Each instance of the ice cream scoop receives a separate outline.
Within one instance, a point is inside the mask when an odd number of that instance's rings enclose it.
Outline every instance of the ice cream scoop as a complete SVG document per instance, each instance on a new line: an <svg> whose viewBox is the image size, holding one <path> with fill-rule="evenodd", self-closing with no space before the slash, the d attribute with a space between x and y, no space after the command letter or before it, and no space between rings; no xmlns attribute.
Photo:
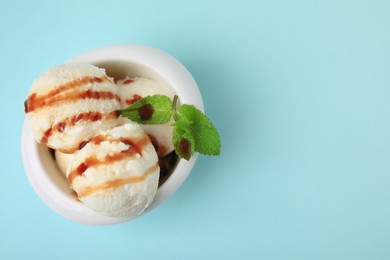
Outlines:
<svg viewBox="0 0 390 260"><path fill-rule="evenodd" d="M175 95L173 91L168 87L163 84L151 79L140 77L130 78L128 77L117 82L119 94L121 98L121 109L123 109L134 103L141 98L151 95L159 94L169 96L172 100ZM142 125L143 130L148 134L152 141L157 151L159 157L162 157L168 154L174 150L172 142L172 127L171 125L173 121L168 121L170 122L164 124L158 125Z"/></svg>
<svg viewBox="0 0 390 260"><path fill-rule="evenodd" d="M52 68L35 80L29 92L28 98L25 102L25 111L30 126L36 141L49 147L64 152L72 152L78 149L83 142L88 140L95 134L98 129L109 129L117 125L117 120L118 114L116 111L120 106L120 99L113 79L107 76L104 70L89 64L78 63L62 65Z"/></svg>
<svg viewBox="0 0 390 260"><path fill-rule="evenodd" d="M137 216L143 212L152 202L157 190L160 169L156 152L149 138L144 132L140 126L132 123L129 123L100 133L89 141L84 147L75 154L67 171L67 177L71 187L75 190L80 200L94 211L102 215L113 217L128 217Z"/></svg>

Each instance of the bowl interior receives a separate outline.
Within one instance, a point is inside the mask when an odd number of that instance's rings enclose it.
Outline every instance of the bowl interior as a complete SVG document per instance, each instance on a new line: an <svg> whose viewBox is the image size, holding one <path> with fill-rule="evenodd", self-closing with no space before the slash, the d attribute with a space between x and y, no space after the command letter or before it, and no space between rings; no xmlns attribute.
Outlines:
<svg viewBox="0 0 390 260"><path fill-rule="evenodd" d="M100 61L92 62L92 64L98 67L105 69L108 76L113 77L116 81L125 78L126 76L133 77L145 77L156 81L162 84L171 88L172 90L172 86L168 86L169 84L167 80L160 74L156 71L151 68L144 65L140 63L128 61L103 60L105 61Z"/></svg>

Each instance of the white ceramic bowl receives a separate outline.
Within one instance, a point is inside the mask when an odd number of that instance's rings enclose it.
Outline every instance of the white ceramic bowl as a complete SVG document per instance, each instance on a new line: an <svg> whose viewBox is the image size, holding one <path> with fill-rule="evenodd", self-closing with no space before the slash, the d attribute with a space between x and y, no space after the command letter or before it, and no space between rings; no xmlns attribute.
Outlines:
<svg viewBox="0 0 390 260"><path fill-rule="evenodd" d="M171 87L177 94L181 103L193 104L202 111L204 110L202 98L196 83L192 76L184 66L173 57L159 50L150 47L135 45L113 45L95 49L81 54L68 62L87 62L106 69L108 75L117 79L127 76L144 76L166 84ZM26 121L23 126L22 139L22 154L23 162L28 179L39 197L53 210L64 217L79 223L93 225L109 225L127 221L134 218L115 218L98 215L79 201L74 193L70 189L66 179L59 170L49 149L41 145L37 144ZM197 160L197 154L188 161L180 159L171 175L158 190L153 202L143 214L148 212L158 206L177 190L187 177Z"/></svg>

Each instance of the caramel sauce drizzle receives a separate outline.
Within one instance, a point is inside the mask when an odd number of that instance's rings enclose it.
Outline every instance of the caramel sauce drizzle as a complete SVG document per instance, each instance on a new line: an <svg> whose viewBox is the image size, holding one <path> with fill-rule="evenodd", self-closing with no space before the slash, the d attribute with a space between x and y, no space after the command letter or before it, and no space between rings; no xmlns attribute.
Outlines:
<svg viewBox="0 0 390 260"><path fill-rule="evenodd" d="M131 105L135 103L137 101L142 98L140 95L134 94L135 95L131 95L133 96L129 98L125 101L127 105Z"/></svg>
<svg viewBox="0 0 390 260"><path fill-rule="evenodd" d="M31 94L24 103L25 109L25 114L41 108L52 105L56 103L67 101L75 101L79 99L116 99L119 103L121 99L119 96L109 91L97 91L89 90L83 91L75 89L89 83L101 83L105 81L110 81L110 79L106 77L102 78L94 77L85 77L76 79L66 83L54 89L43 95L37 96L36 93Z"/></svg>
<svg viewBox="0 0 390 260"><path fill-rule="evenodd" d="M119 179L105 182L104 184L93 186L89 186L82 189L78 192L78 197L82 197L87 196L98 191L116 188L123 185L128 184L142 182L146 180L146 178L157 170L158 170L159 166L158 162L148 169L146 171L143 176L134 176L127 178L123 179Z"/></svg>
<svg viewBox="0 0 390 260"><path fill-rule="evenodd" d="M103 114L99 112L90 111L90 112L81 113L65 119L59 122L51 127L45 131L43 136L40 142L42 144L47 144L49 137L55 132L63 132L67 127L71 127L75 125L80 121L88 121L93 122L98 121L104 119L114 119L119 117L119 112L115 111L111 112L107 114Z"/></svg>
<svg viewBox="0 0 390 260"><path fill-rule="evenodd" d="M146 136L140 139L133 140L124 138L118 139L106 136L99 135L101 136L97 136L90 140L90 142L95 144L99 144L104 141L117 142L122 142L130 146L129 148L118 153L111 155L106 155L104 158L100 159L95 156L91 156L85 159L85 161L78 166L72 171L68 174L68 179L71 186L75 177L83 175L86 170L91 167L95 167L101 165L105 165L113 163L122 160L126 158L134 158L138 154L142 156L142 151L144 147L150 143L150 140L148 136Z"/></svg>
<svg viewBox="0 0 390 260"><path fill-rule="evenodd" d="M135 81L132 79L128 79L124 81L123 80L122 84L127 84L125 85L133 83Z"/></svg>

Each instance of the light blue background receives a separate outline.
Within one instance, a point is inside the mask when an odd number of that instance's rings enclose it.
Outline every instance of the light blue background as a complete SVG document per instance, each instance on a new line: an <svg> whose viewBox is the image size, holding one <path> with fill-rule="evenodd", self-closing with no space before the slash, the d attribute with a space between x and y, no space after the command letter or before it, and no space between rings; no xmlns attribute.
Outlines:
<svg viewBox="0 0 390 260"><path fill-rule="evenodd" d="M363 1L330 0L308 1L205 1L18 1L0 2L0 73L2 81L0 100L0 137L4 140L0 149L0 259L30 259L34 256L48 259L390 259L390 1ZM50 67L64 62L82 52L96 47L121 43L143 44L160 48L179 59L194 76L202 92L207 113L220 131L223 146L220 157L201 157L185 184L164 204L142 218L120 225L101 227L84 226L64 219L49 209L37 196L26 178L21 160L20 141L23 119L23 103L33 80Z"/></svg>

